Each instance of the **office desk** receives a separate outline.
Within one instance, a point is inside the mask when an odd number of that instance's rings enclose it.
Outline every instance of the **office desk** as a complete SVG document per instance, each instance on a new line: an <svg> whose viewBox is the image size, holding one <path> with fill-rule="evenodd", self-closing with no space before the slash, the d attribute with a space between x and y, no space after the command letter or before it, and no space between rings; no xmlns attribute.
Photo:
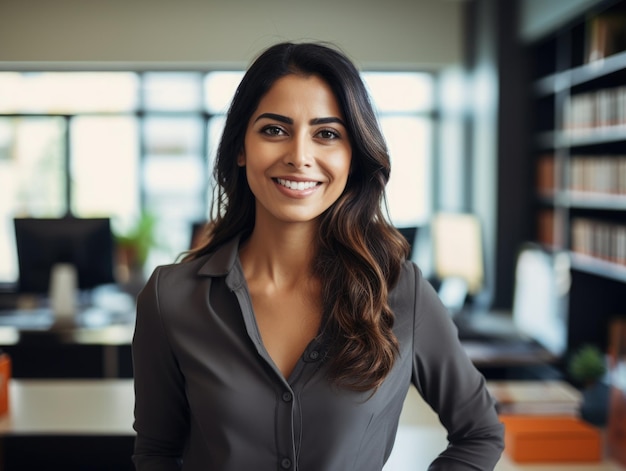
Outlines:
<svg viewBox="0 0 626 471"><path fill-rule="evenodd" d="M10 355L13 361L14 378L132 378L132 364L130 350L130 345L134 331L135 307L134 299L122 292L102 289L92 300L90 305L82 307L74 318L60 322L55 320L51 310L43 306L22 307L0 310L0 347Z"/></svg>
<svg viewBox="0 0 626 471"><path fill-rule="evenodd" d="M43 458L48 465L41 469L56 469L49 464L61 461L66 471L72 469L63 453L73 452L76 462L83 460L81 464L90 463L89 470L106 469L132 469L129 464L134 434L132 427L134 398L132 380L12 380L10 387L10 414L0 419L0 434L3 438L5 458L11 459L11 467L3 468L13 471L29 468L13 467L17 463L23 463L34 456ZM446 447L445 431L434 414L412 388L406 400L394 449L384 471L410 471L425 470L434 457ZM625 471L620 467L609 462L585 464L541 465L523 466L512 463L505 454L496 467L498 471ZM106 461L115 459L118 464L114 467L105 465Z"/></svg>
<svg viewBox="0 0 626 471"><path fill-rule="evenodd" d="M22 380L12 379L9 391L10 411L0 419L0 445L2 452L0 469L10 471L41 469L71 471L86 470L93 471L126 470L130 471L134 469L130 460L134 439L134 432L132 428L134 398L131 380Z"/></svg>

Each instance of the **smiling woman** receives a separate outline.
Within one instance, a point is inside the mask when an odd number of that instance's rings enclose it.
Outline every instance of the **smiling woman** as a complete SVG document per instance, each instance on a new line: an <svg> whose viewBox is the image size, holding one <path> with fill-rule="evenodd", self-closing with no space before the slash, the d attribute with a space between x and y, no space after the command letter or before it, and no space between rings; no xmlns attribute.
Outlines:
<svg viewBox="0 0 626 471"><path fill-rule="evenodd" d="M345 54L328 45L283 43L266 49L245 73L229 109L215 163L217 190L212 221L205 242L185 256L182 262L157 268L138 298L137 321L133 342L136 440L134 459L137 470L166 469L201 470L230 471L249 469L380 471L391 452L404 400L412 383L446 427L449 444L434 460L432 469L493 469L502 449L502 428L484 381L463 351L447 311L416 265L407 260L408 244L387 218L383 204L391 167L389 153L360 74Z"/></svg>
<svg viewBox="0 0 626 471"><path fill-rule="evenodd" d="M318 77L292 74L278 79L261 101L252 116L245 134L244 147L238 158L238 165L245 167L248 183L255 197L256 226L275 233L272 221L263 219L270 216L281 221L300 222L309 221L317 225L316 219L334 203L345 189L351 162L351 145L340 108L334 95L328 84Z"/></svg>

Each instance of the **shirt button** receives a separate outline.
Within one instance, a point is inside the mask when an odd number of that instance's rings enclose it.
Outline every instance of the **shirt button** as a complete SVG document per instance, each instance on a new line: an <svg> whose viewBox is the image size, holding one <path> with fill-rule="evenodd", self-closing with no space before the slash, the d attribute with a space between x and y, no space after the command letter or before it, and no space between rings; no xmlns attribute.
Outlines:
<svg viewBox="0 0 626 471"><path fill-rule="evenodd" d="M319 351L315 350L314 350L310 352L309 357L312 360L316 360L318 359L320 354Z"/></svg>
<svg viewBox="0 0 626 471"><path fill-rule="evenodd" d="M290 402L292 399L292 394L289 392L284 392L282 395L282 397L283 401L288 402Z"/></svg>
<svg viewBox="0 0 626 471"><path fill-rule="evenodd" d="M292 463L292 461L288 458L283 458L281 461L281 467L284 469L288 469L291 467Z"/></svg>

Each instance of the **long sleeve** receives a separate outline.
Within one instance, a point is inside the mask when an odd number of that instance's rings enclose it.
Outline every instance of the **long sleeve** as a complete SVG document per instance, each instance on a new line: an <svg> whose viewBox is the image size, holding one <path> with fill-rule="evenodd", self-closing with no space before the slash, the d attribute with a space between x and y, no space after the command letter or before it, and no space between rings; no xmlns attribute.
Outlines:
<svg viewBox="0 0 626 471"><path fill-rule="evenodd" d="M137 470L164 471L179 470L183 448L189 429L189 412L184 390L184 380L170 347L159 304L159 273L157 269L139 296L137 303L137 318L132 347L134 372L135 402L135 413L134 428L137 433L133 460Z"/></svg>
<svg viewBox="0 0 626 471"><path fill-rule="evenodd" d="M497 415L493 399L486 389L484 377L476 370L459 342L456 330L446 310L431 285L424 280L416 267L417 287L415 306L413 381L422 396L438 415L441 422L448 432L449 445L429 467L429 471L462 471L477 470L484 471L493 469L499 458L504 447L503 438L504 428Z"/></svg>

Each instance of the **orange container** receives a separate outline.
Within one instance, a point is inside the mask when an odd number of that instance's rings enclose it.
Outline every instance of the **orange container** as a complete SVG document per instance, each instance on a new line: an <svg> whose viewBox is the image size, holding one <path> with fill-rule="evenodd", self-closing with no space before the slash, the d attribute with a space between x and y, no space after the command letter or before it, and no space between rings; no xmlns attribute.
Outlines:
<svg viewBox="0 0 626 471"><path fill-rule="evenodd" d="M602 460L602 443L600 430L576 417L570 416L537 416L515 415L501 415L500 420L505 424L505 451L512 460L520 463L543 462L592 462Z"/></svg>
<svg viewBox="0 0 626 471"><path fill-rule="evenodd" d="M7 414L9 407L9 383L11 379L11 361L9 355L5 353L0 353L0 414Z"/></svg>

